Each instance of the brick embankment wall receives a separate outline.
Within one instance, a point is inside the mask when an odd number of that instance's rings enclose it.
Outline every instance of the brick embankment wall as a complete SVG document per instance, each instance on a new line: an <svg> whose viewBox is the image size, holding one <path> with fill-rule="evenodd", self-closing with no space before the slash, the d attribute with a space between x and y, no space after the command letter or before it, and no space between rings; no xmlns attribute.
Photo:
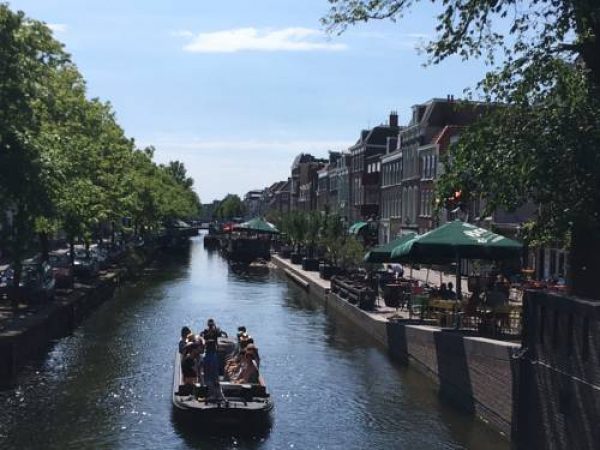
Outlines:
<svg viewBox="0 0 600 450"><path fill-rule="evenodd" d="M469 337L453 331L430 326L410 325L398 322L387 324L388 350L392 356L401 361L407 361L430 376L439 386L440 395L462 409L474 414L508 437L512 436L512 422L514 402L514 386L517 380L518 363L514 356L519 351L520 345L483 338Z"/></svg>
<svg viewBox="0 0 600 450"><path fill-rule="evenodd" d="M362 310L326 289L327 285L324 280L317 280L318 274L306 272L275 255L273 261L275 265L291 272L300 279L309 284L308 291L313 293L325 303L327 311L343 317L362 329L388 350L392 357L402 362L409 363L431 377L439 386L440 394L459 408L474 414L508 437L513 436L513 412L518 374L518 360L514 358L521 345L488 339L465 336L451 330L443 330L438 327L418 325L408 320L394 322L388 321Z"/></svg>
<svg viewBox="0 0 600 450"><path fill-rule="evenodd" d="M524 312L524 346L526 350L521 361L521 373L517 411L517 431L522 448L593 450L600 448L600 301L590 301L541 292L528 292L525 297Z"/></svg>

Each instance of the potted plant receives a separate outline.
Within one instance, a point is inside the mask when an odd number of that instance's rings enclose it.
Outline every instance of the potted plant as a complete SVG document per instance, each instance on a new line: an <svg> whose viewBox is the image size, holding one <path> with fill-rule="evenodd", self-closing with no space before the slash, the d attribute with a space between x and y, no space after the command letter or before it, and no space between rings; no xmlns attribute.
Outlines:
<svg viewBox="0 0 600 450"><path fill-rule="evenodd" d="M320 212L311 212L305 216L306 226L306 232L304 236L304 243L307 250L307 255L302 261L302 266L304 270L311 271L319 271L319 261L316 257L317 244L319 243L322 222L323 222Z"/></svg>

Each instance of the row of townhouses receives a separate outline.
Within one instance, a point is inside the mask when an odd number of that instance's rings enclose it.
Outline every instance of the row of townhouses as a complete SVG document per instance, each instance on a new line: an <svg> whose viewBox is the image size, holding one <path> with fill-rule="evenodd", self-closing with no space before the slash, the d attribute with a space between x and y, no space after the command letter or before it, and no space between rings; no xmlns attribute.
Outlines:
<svg viewBox="0 0 600 450"><path fill-rule="evenodd" d="M379 244L386 243L398 236L410 232L424 233L463 213L462 211L445 211L436 213L434 192L436 181L443 171L442 159L451 145L459 139L463 129L477 120L492 105L472 102L457 102L451 95L444 99L436 98L412 107L410 119L406 125L400 125L398 114L392 110L387 123L360 132L356 143L343 151L329 151L328 158L317 158L304 152L294 159L289 179L274 183L266 189L248 192L244 198L248 213L252 216L293 211L317 211L340 214L349 225L361 221L376 222ZM461 218L487 228L493 227L506 235L518 238L518 229L536 212L533 204L510 213L498 209L490 216L484 216L485 203L480 199L467 206L468 215ZM528 265L535 268L537 277L542 278L566 274L566 256L564 250L545 248L530 251Z"/></svg>

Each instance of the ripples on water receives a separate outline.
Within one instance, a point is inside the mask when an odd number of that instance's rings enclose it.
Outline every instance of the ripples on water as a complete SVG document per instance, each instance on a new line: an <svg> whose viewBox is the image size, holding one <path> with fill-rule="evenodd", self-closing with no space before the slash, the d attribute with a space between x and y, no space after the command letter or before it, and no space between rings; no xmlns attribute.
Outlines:
<svg viewBox="0 0 600 450"><path fill-rule="evenodd" d="M226 449L235 448L262 449L507 449L508 445L495 433L439 402L434 386L418 372L395 365L373 341L351 325L326 315L319 303L275 273L245 274L232 271L218 254L205 252L200 239L193 239L189 254L175 258L165 258L139 282L121 288L116 298L104 304L72 335L56 343L45 359L24 369L16 389L0 393L0 449L172 448ZM276 405L272 415L272 428L254 435L221 430L193 429L173 418L171 403L172 363L181 325L187 324L198 331L211 315L222 328L234 333L239 324L246 325L258 344L261 352L261 367Z"/></svg>

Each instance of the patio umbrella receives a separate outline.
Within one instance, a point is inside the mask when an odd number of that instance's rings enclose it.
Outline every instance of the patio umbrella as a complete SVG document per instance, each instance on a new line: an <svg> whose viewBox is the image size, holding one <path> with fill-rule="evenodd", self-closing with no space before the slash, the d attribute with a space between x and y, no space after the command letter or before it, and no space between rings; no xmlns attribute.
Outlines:
<svg viewBox="0 0 600 450"><path fill-rule="evenodd" d="M255 218L248 221L234 226L235 230L269 234L279 234L279 230L271 223L264 220L260 218Z"/></svg>
<svg viewBox="0 0 600 450"><path fill-rule="evenodd" d="M417 235L414 233L409 233L398 238L386 244L372 248L363 258L364 262L373 263L386 263L391 262L391 254L394 249L395 248L414 238Z"/></svg>
<svg viewBox="0 0 600 450"><path fill-rule="evenodd" d="M354 234L354 235L358 234L361 229L368 225L368 223L363 221L359 221L350 226L349 230L349 234Z"/></svg>
<svg viewBox="0 0 600 450"><path fill-rule="evenodd" d="M391 254L392 260L402 260L407 259L414 262L421 262L426 263L435 260L446 261L454 259L456 263L457 298L460 298L461 291L460 262L462 258L495 260L517 258L521 255L522 244L518 242L471 224L456 220L443 225L427 233L417 236L394 249Z"/></svg>

